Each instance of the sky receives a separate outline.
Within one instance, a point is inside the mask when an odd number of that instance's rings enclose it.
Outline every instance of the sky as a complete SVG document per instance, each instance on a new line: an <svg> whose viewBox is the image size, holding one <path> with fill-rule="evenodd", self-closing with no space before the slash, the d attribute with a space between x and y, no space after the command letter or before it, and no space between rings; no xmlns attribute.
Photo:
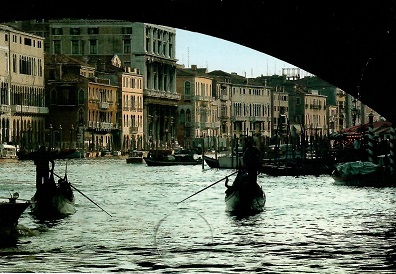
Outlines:
<svg viewBox="0 0 396 274"><path fill-rule="evenodd" d="M186 68L195 65L200 68L206 67L208 71L221 70L228 73L234 72L241 76L245 76L249 78L254 78L263 75L282 75L282 68L295 68L297 67L277 58L241 45L228 41L199 33L176 28L176 57L178 60L177 64L183 64ZM310 74L300 69L301 78Z"/></svg>

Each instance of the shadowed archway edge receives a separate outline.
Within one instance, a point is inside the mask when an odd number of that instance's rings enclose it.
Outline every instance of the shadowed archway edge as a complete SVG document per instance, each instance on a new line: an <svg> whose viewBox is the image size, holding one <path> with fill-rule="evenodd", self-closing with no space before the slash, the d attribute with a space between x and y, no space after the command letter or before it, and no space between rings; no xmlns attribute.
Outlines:
<svg viewBox="0 0 396 274"><path fill-rule="evenodd" d="M393 101L395 86L393 80L396 73L396 41L395 36L396 28L396 4L393 0L348 2L342 1L285 1L277 0L265 1L189 0L127 1L115 0L107 2L81 2L73 0L63 2L54 0L46 1L33 0L31 1L6 1L0 10L0 23L16 20L70 18L115 19L153 23L193 31L231 41L270 55L290 63L318 76L354 96L360 95L361 101L374 109L391 122L396 124L396 108Z"/></svg>

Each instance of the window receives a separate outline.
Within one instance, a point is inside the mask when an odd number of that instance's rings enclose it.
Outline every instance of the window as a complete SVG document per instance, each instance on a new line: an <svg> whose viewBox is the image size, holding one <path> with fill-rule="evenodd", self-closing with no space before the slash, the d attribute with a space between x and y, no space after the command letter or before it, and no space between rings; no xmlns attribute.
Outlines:
<svg viewBox="0 0 396 274"><path fill-rule="evenodd" d="M131 40L129 39L124 39L123 42L124 46L123 47L124 49L124 53L131 53Z"/></svg>
<svg viewBox="0 0 396 274"><path fill-rule="evenodd" d="M89 40L89 47L90 45L89 51L90 49L89 53L92 54L97 54L98 52L97 44L97 40Z"/></svg>
<svg viewBox="0 0 396 274"><path fill-rule="evenodd" d="M92 35L93 34L99 34L99 28L98 27L94 27L92 28L88 28L88 34Z"/></svg>
<svg viewBox="0 0 396 274"><path fill-rule="evenodd" d="M51 80L55 80L55 70L53 69L49 69L48 72L48 79Z"/></svg>
<svg viewBox="0 0 396 274"><path fill-rule="evenodd" d="M61 54L61 41L59 40L54 40L53 43L53 53L56 54Z"/></svg>
<svg viewBox="0 0 396 274"><path fill-rule="evenodd" d="M184 124L185 122L185 114L184 110L181 110L179 116L179 122L180 124Z"/></svg>
<svg viewBox="0 0 396 274"><path fill-rule="evenodd" d="M5 34L5 42L8 42L8 34Z"/></svg>
<svg viewBox="0 0 396 274"><path fill-rule="evenodd" d="M123 27L122 30L122 34L132 34L132 27Z"/></svg>
<svg viewBox="0 0 396 274"><path fill-rule="evenodd" d="M71 53L74 54L79 54L79 41L77 40L72 40L71 43Z"/></svg>
<svg viewBox="0 0 396 274"><path fill-rule="evenodd" d="M70 35L80 35L80 28L71 28L70 31Z"/></svg>
<svg viewBox="0 0 396 274"><path fill-rule="evenodd" d="M63 35L63 33L62 28L52 28L52 35Z"/></svg>
<svg viewBox="0 0 396 274"><path fill-rule="evenodd" d="M78 93L78 104L80 105L84 105L84 90L80 89Z"/></svg>
<svg viewBox="0 0 396 274"><path fill-rule="evenodd" d="M188 81L185 82L184 91L185 99L190 99L191 93L191 83Z"/></svg>
<svg viewBox="0 0 396 274"><path fill-rule="evenodd" d="M5 70L7 73L9 69L8 68L9 63L8 62L8 54L6 51L5 56Z"/></svg>
<svg viewBox="0 0 396 274"><path fill-rule="evenodd" d="M16 73L17 67L17 61L16 56L17 55L13 54L13 65L12 63L13 68L13 72Z"/></svg>

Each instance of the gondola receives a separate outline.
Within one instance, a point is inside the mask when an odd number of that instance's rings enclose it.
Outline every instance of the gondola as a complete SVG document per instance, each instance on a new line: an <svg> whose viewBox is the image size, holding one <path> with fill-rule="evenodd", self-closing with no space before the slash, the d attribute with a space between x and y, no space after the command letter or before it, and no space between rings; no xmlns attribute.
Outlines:
<svg viewBox="0 0 396 274"><path fill-rule="evenodd" d="M202 159L201 158L195 159L193 154L183 154L179 153L175 154L169 154L161 153L163 154L151 153L151 152L146 156L148 157L143 157L144 160L148 166L163 166L184 165L198 165L202 163Z"/></svg>
<svg viewBox="0 0 396 274"><path fill-rule="evenodd" d="M239 170L237 175L231 187L228 184L228 177L225 182L226 190L225 194L226 211L236 214L241 214L246 215L255 214L263 211L266 201L266 197L264 192L261 187L255 182L249 182L248 173L244 170Z"/></svg>
<svg viewBox="0 0 396 274"><path fill-rule="evenodd" d="M68 180L66 173L63 178L58 176L59 178L57 182L55 182L54 173L52 172L49 179L38 189L32 198L31 210L31 214L35 216L40 219L55 219L62 218L69 215L76 213L75 204L75 200L73 192L71 185Z"/></svg>

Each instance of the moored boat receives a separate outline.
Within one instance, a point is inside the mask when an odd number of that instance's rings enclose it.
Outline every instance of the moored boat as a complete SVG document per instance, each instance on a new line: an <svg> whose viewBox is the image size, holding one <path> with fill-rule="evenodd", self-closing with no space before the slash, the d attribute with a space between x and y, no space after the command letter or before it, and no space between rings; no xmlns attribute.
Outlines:
<svg viewBox="0 0 396 274"><path fill-rule="evenodd" d="M261 186L260 186L255 182L253 183L249 182L247 172L240 169L231 187L228 184L228 177L225 184L227 188L225 198L226 207L226 211L230 212L234 214L239 214L246 215L258 213L263 211L266 201L266 196Z"/></svg>
<svg viewBox="0 0 396 274"><path fill-rule="evenodd" d="M76 213L75 204L75 200L72 188L70 183L69 183L66 175L55 183L53 172L48 181L39 188L36 192L32 198L31 210L31 214L35 215L38 219L55 219L64 217Z"/></svg>
<svg viewBox="0 0 396 274"><path fill-rule="evenodd" d="M17 147L13 145L5 144L0 144L0 160L17 160Z"/></svg>
<svg viewBox="0 0 396 274"><path fill-rule="evenodd" d="M139 164L143 163L143 152L141 151L134 150L129 153L129 157L127 158L126 159L126 163L131 164Z"/></svg>
<svg viewBox="0 0 396 274"><path fill-rule="evenodd" d="M386 167L378 164L373 163L369 161L352 161L350 162L340 163L336 165L334 170L331 176L334 180L336 184L350 185L357 186L395 186L394 175L390 175Z"/></svg>
<svg viewBox="0 0 396 274"><path fill-rule="evenodd" d="M242 156L238 156L238 158L236 155L230 156L226 155L222 156L219 156L217 159L215 158L204 155L204 159L207 165L212 168L231 169L235 169L243 166L243 160Z"/></svg>
<svg viewBox="0 0 396 274"><path fill-rule="evenodd" d="M219 165L218 159L215 159L215 158L204 155L204 160L209 167L212 168L220 168Z"/></svg>
<svg viewBox="0 0 396 274"><path fill-rule="evenodd" d="M19 196L19 193L15 193L9 198L3 198L9 201L0 202L0 239L6 239L7 237L11 237L15 235L17 231L17 227L19 219L23 213L29 206L31 203L30 201L20 202L17 200Z"/></svg>
<svg viewBox="0 0 396 274"><path fill-rule="evenodd" d="M195 158L193 153L190 152L186 153L179 152L175 153L172 151L150 151L147 155L147 157L143 157L144 160L148 166L162 166L185 165L197 165L202 163L202 159L200 158Z"/></svg>
<svg viewBox="0 0 396 274"><path fill-rule="evenodd" d="M191 157L185 156L181 156L167 155L167 156L161 159L155 159L146 157L142 157L148 166L164 166L183 165L197 165L202 163L202 159L195 159Z"/></svg>

